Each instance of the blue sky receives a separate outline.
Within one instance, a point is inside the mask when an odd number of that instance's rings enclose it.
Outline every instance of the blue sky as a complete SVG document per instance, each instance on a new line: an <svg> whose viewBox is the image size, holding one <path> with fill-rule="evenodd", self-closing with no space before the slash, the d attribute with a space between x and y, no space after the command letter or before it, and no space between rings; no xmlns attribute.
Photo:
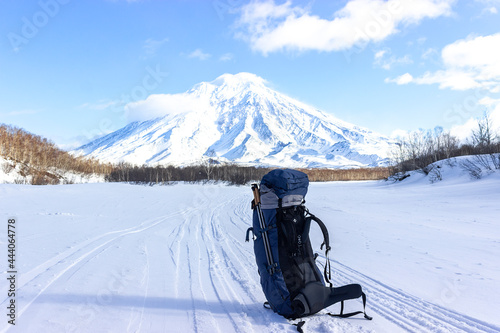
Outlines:
<svg viewBox="0 0 500 333"><path fill-rule="evenodd" d="M232 0L182 0L176 1L132 0L49 0L31 1L1 0L0 5L0 122L15 125L49 138L63 147L69 148L122 127L130 121L124 110L124 106L153 94L182 93L201 81L211 81L225 73L251 72L267 80L272 88L354 124L388 135L398 131L441 126L447 129L460 127L486 110L500 115L500 0L455 1L451 0L252 1Z"/></svg>

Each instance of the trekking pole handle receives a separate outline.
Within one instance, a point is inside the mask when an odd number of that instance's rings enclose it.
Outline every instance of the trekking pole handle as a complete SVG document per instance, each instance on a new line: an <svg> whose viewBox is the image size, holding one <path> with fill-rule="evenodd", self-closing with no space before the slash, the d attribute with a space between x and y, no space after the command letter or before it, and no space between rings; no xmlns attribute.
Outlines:
<svg viewBox="0 0 500 333"><path fill-rule="evenodd" d="M251 187L253 192L254 197L254 201L256 206L260 204L260 194L258 186L255 182Z"/></svg>

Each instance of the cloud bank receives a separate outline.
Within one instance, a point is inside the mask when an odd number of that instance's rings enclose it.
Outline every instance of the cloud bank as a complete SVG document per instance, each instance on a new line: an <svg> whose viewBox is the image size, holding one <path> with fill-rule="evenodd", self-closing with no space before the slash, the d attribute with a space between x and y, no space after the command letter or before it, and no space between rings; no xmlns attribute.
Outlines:
<svg viewBox="0 0 500 333"><path fill-rule="evenodd" d="M335 13L333 19L326 19L312 14L305 8L298 6L292 6L290 0L278 6L273 0L250 3L242 7L237 25L239 29L235 36L248 42L252 49L266 55L270 53L287 50L294 51L314 50L319 51L339 51L349 49L356 45L363 45L368 43L381 41L394 34L398 33L400 28L412 24L417 24L424 19L437 17L451 14L454 0L351 0L341 9Z"/></svg>
<svg viewBox="0 0 500 333"><path fill-rule="evenodd" d="M500 33L486 36L470 36L465 39L457 41L444 47L441 52L441 59L445 68L434 72L427 72L418 77L414 77L410 74L406 73L394 79L386 79L386 82L394 82L398 84L407 84L411 83L420 84L438 84L441 89L463 90L476 89L485 89L493 93L500 93Z"/></svg>
<svg viewBox="0 0 500 333"><path fill-rule="evenodd" d="M200 110L205 110L209 108L210 104L208 100L186 93L181 93L177 94L154 94L149 96L144 100L128 103L125 107L129 121L140 121L152 119L154 118Z"/></svg>

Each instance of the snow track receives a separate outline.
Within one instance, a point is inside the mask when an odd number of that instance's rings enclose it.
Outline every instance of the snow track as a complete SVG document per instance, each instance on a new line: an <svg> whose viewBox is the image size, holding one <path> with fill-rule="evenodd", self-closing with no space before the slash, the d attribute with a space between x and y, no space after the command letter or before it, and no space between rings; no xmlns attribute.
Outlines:
<svg viewBox="0 0 500 333"><path fill-rule="evenodd" d="M117 231L110 232L104 235L96 237L70 249L43 263L26 273L22 274L17 289L22 293L30 294L34 289L34 296L26 300L27 304L18 312L20 317L37 298L40 295L48 288L70 270L72 271L68 278L70 278L86 265L90 261L98 257L104 251L111 247L113 242L128 235L142 232L164 221L166 217L165 217L141 223L139 226ZM44 286L37 292L39 286Z"/></svg>
<svg viewBox="0 0 500 333"><path fill-rule="evenodd" d="M251 222L249 203L250 193L248 188L217 185L179 185L154 188L116 184L100 184L75 187L46 187L41 189L25 188L20 192L14 187L9 188L8 198L19 196L38 197L38 203L29 212L13 214L25 225L19 232L19 271L17 287L17 320L16 327L0 321L0 332L277 332L294 332L295 328L289 321L263 308L264 297L260 285L251 243L244 243L245 233ZM333 260L334 284L361 283L368 297L367 311L375 320L331 318L325 311L306 319L305 332L500 332L499 327L459 313L397 289L372 276L370 271L360 272L339 261ZM347 310L360 310L360 301L347 301ZM69 194L83 196L73 204L63 200ZM8 301L5 297L0 305L4 310ZM337 304L328 311L338 312Z"/></svg>
<svg viewBox="0 0 500 333"><path fill-rule="evenodd" d="M369 304L370 312L374 312L376 316L380 316L393 323L407 332L498 332L499 328L487 323L455 312L393 288L371 278L344 265L337 261L331 260L332 268L334 271L334 279L339 284L346 284L356 281L363 286L365 292L369 298Z"/></svg>

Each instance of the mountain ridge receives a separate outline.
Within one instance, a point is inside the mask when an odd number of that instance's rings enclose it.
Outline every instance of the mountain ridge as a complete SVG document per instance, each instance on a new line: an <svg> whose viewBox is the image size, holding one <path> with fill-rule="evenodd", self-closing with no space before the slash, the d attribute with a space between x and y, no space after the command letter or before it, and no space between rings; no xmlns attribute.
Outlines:
<svg viewBox="0 0 500 333"><path fill-rule="evenodd" d="M224 74L212 81L198 83L185 93L171 95L165 94L151 95L145 100L126 105L132 110L152 110L157 114L173 108L173 112L144 121L133 122L116 131L82 146L73 152L78 155L89 155L108 162L124 161L135 164L162 164L183 165L196 163L209 156L224 161L243 164L288 167L328 167L335 168L377 166L387 165L387 155L392 142L387 137L348 123L267 87L267 81L257 75L249 73L234 74Z"/></svg>

